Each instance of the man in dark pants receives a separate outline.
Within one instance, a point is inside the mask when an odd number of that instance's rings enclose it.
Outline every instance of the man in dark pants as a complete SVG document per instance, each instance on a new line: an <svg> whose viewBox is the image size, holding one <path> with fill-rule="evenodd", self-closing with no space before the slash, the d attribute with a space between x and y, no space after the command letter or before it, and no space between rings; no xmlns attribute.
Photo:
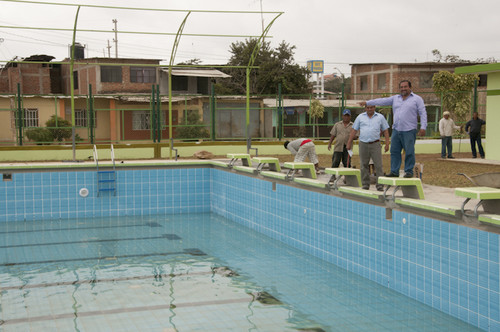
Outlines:
<svg viewBox="0 0 500 332"><path fill-rule="evenodd" d="M477 141L479 152L482 159L485 159L485 154L481 142L481 129L482 125L485 125L485 121L478 117L478 112L473 112L473 118L466 123L465 127L465 131L469 133L471 147L473 158L477 158L476 145L475 147Z"/></svg>
<svg viewBox="0 0 500 332"><path fill-rule="evenodd" d="M346 147L352 127L351 117L351 113L349 109L345 109L342 113L342 121L337 122L333 127L330 133L331 135L328 145L328 149L330 152L333 140L336 138L334 146L334 150L332 158L332 167L335 168L339 167L341 160L344 167L351 167L350 157L348 159L348 152Z"/></svg>

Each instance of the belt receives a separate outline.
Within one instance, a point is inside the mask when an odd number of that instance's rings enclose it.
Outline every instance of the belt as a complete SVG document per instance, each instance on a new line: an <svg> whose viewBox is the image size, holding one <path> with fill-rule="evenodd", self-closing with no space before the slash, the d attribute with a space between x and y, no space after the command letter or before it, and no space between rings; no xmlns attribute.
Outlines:
<svg viewBox="0 0 500 332"><path fill-rule="evenodd" d="M362 142L366 144L371 144L379 142L381 140L374 140L376 141L368 142Z"/></svg>

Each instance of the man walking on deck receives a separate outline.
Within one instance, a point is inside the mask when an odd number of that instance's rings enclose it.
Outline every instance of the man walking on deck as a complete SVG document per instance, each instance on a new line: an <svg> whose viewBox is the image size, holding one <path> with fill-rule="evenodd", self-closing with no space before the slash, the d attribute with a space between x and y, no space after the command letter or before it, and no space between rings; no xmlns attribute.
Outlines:
<svg viewBox="0 0 500 332"><path fill-rule="evenodd" d="M469 120L465 126L465 131L469 134L471 147L473 158L477 158L476 143L477 143L479 151L480 156L483 160L485 158L485 154L481 142L481 127L487 123L483 120L478 117L478 112L473 112L473 119Z"/></svg>

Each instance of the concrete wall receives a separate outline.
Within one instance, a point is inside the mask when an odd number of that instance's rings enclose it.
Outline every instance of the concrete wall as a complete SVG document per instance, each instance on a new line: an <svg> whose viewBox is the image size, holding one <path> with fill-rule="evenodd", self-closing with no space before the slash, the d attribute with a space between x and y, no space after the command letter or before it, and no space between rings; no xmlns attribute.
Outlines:
<svg viewBox="0 0 500 332"><path fill-rule="evenodd" d="M498 126L500 123L500 96L495 93L489 93L487 99L487 105L488 115L486 123L486 137L487 141L492 142L500 142L500 131L498 130ZM493 90L500 90L500 72L488 73L488 91ZM486 158L494 160L500 160L500 148L495 144L485 147Z"/></svg>

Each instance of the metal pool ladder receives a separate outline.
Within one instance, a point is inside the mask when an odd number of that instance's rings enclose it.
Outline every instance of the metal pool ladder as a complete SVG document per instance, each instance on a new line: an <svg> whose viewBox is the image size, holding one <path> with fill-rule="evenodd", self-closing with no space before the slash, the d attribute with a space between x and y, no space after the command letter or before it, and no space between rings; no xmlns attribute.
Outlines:
<svg viewBox="0 0 500 332"><path fill-rule="evenodd" d="M100 171L99 168L98 155L96 145L94 145L93 150L93 156L96 164L97 178L97 197L99 197L101 192L112 192L115 197L116 195L116 173L115 166L114 149L111 143L111 155L113 170Z"/></svg>

